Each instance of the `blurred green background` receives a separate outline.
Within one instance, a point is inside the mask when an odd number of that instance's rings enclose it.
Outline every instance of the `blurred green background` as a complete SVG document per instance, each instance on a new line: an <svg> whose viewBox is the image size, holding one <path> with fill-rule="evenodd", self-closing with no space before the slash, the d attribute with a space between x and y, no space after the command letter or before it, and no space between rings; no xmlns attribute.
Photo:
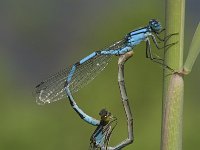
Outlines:
<svg viewBox="0 0 200 150"><path fill-rule="evenodd" d="M0 3L0 117L0 150L83 150L88 149L90 136L96 128L89 125L80 119L70 106L67 99L60 100L54 103L42 106L37 105L32 94L36 85L51 74L73 63L94 51L105 47L122 38L125 34L134 29L146 25L151 18L155 18L160 20L164 26L164 11L165 7L164 0L153 0L149 1L143 0L138 1L134 0L34 0L1 0ZM160 148L162 93L162 67L145 58L145 42L136 47L134 57L126 63L125 74L125 79L130 103L134 116L135 143L125 148L128 150L156 150ZM97 118L100 108L106 108L112 112L118 119L118 125L115 129L111 141L111 145L118 143L127 137L127 131L125 115L121 103L117 80L117 57L114 57L110 64L94 81L74 95L77 102L88 114ZM200 57L195 64L191 74L185 77L184 125L183 128L183 150L198 149L200 140L200 91L200 82L199 78L200 74ZM196 0L187 0L186 5L185 48L186 55L193 34L200 19L199 11L200 9L200 1ZM158 51L153 47L155 53L162 56L162 51Z"/></svg>

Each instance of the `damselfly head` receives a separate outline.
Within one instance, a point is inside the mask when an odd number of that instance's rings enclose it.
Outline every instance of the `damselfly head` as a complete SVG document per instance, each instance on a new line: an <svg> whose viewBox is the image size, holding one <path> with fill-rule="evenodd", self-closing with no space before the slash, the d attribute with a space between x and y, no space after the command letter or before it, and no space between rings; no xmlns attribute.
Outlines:
<svg viewBox="0 0 200 150"><path fill-rule="evenodd" d="M101 121L92 135L90 139L90 150L108 150L108 147L112 132L116 126L117 124L117 118L112 116L110 112L105 109L102 109L99 113L99 114L101 117Z"/></svg>
<svg viewBox="0 0 200 150"><path fill-rule="evenodd" d="M112 117L111 113L105 109L102 109L99 113L100 117L101 115L101 120L107 122L109 122Z"/></svg>
<svg viewBox="0 0 200 150"><path fill-rule="evenodd" d="M158 21L154 19L153 19L149 21L149 26L153 32L159 33L162 29L162 27L159 21Z"/></svg>

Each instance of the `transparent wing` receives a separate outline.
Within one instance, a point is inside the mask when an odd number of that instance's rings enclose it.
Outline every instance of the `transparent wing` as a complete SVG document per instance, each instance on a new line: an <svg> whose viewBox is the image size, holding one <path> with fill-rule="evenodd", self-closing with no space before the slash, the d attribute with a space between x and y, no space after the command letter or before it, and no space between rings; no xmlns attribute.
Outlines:
<svg viewBox="0 0 200 150"><path fill-rule="evenodd" d="M70 89L71 93L74 93L78 91L78 90L86 85L98 75L107 65L111 58L111 55L96 55L96 56L88 60L82 64L77 66L75 71L69 84ZM40 84L35 87L35 90L34 95L35 93L37 103L40 104L48 103L56 101L61 99L66 96L65 92L65 89L64 89L67 77L70 71L72 66L68 68L64 69L50 77L46 80L42 81ZM121 48L125 46L124 41L125 40L120 40L122 41L117 42L105 50L113 50Z"/></svg>
<svg viewBox="0 0 200 150"><path fill-rule="evenodd" d="M51 76L46 80L43 81L35 87L35 89L34 94L36 98L36 102L39 104L49 103L61 99L65 96L64 89L65 82L67 77L68 73L69 72L71 67L69 67L69 68L61 70L61 71Z"/></svg>
<svg viewBox="0 0 200 150"><path fill-rule="evenodd" d="M112 132L116 126L117 124L117 118L113 117L112 120L110 120L108 124L104 125L100 124L96 129L92 135L90 139L90 150L92 150L96 148L96 149L98 148L102 148L107 149L107 147L109 143Z"/></svg>
<svg viewBox="0 0 200 150"><path fill-rule="evenodd" d="M75 72L72 78L72 81L69 83L70 91L73 93L77 92L78 90L86 85L95 78L98 74L99 73L106 67L111 58L111 55L98 55L90 59L84 63L78 66L77 67Z"/></svg>
<svg viewBox="0 0 200 150"><path fill-rule="evenodd" d="M71 68L70 66L69 68L61 70L61 71L47 79L48 80L43 81L38 85L36 86L35 93L37 103L41 104L44 103L48 103L59 100L66 96L65 89L64 89L66 82L67 77ZM103 70L105 68L109 61L111 57L107 55L97 55L97 56L85 62L84 64L77 66L76 70L69 85L71 93L74 93L87 84L93 79L97 76L97 74Z"/></svg>

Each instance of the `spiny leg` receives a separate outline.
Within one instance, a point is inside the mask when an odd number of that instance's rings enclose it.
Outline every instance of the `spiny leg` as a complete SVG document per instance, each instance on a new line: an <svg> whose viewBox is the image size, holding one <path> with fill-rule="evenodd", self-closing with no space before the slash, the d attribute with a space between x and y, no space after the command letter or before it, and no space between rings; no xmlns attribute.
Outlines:
<svg viewBox="0 0 200 150"><path fill-rule="evenodd" d="M164 42L164 39L160 38L162 37L157 36L166 30L165 28L163 29L158 33L155 33L158 40L159 40L158 43Z"/></svg>
<svg viewBox="0 0 200 150"><path fill-rule="evenodd" d="M163 28L158 34L159 34L165 31L167 29Z"/></svg>
<svg viewBox="0 0 200 150"><path fill-rule="evenodd" d="M173 33L169 35L167 35L166 38L165 36L163 40L160 36L159 38L159 35L160 33L165 30L164 28L161 32L157 33L155 33L155 35L159 41L166 42L173 36L176 35L178 35L178 33Z"/></svg>
<svg viewBox="0 0 200 150"><path fill-rule="evenodd" d="M162 49L165 48L165 52L167 50L172 46L178 43L178 41L168 44L166 44L167 42L172 36L177 35L178 35L178 33L174 33L167 36L163 39L159 37L159 35L162 31L166 30L165 29L163 30L159 33L154 33L156 34L152 35L151 36L153 40L153 41L158 49ZM159 42L164 42L164 46L160 47L159 48L158 43L161 43ZM159 40L157 43L156 38L158 39ZM155 35L156 37L155 39Z"/></svg>
<svg viewBox="0 0 200 150"><path fill-rule="evenodd" d="M151 37L154 43L157 48L157 49L161 49L166 48L167 49L172 46L178 43L178 42L171 43L167 45L162 46L164 47L159 47L158 43L154 35L152 33ZM171 37L171 36L170 35L170 37Z"/></svg>
<svg viewBox="0 0 200 150"><path fill-rule="evenodd" d="M166 68L173 72L175 72L175 70L164 64L164 61L164 60L156 58L152 57L150 43L150 41L148 40L146 45L148 46L146 48L150 50L148 50L150 54L149 56L150 56L149 58L155 62L159 64L161 64ZM153 41L157 48L160 49L165 48L165 50L167 50L172 46L178 43L178 41L176 42L165 45L163 47L159 47L155 37L154 35L151 35ZM179 33L173 33L175 34L171 34L164 38L166 39L162 40L164 41L164 45L169 39L170 38L174 35L176 35ZM159 38L157 34L154 34L158 37L156 38ZM159 62L159 60L161 60L163 63Z"/></svg>
<svg viewBox="0 0 200 150"><path fill-rule="evenodd" d="M164 60L163 59L154 57L151 50L150 41L151 40L147 39L146 44L146 58L150 58L151 60L155 60L164 62Z"/></svg>
<svg viewBox="0 0 200 150"><path fill-rule="evenodd" d="M150 41L151 40L147 39L146 44L146 57L150 59L154 62L162 65L163 67L168 69L172 71L173 73L174 71L175 70L171 68L165 64L164 65L164 60L160 58L157 58L153 57L153 56L150 45ZM160 62L161 61L163 62Z"/></svg>
<svg viewBox="0 0 200 150"><path fill-rule="evenodd" d="M172 34L171 34L165 37L164 40L165 44L172 36L177 35L178 35L178 33L174 33Z"/></svg>

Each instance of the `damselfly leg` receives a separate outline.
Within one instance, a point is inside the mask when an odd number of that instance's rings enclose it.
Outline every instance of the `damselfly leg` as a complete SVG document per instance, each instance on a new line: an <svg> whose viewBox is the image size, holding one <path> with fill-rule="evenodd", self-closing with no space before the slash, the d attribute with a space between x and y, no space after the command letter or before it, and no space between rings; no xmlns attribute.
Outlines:
<svg viewBox="0 0 200 150"><path fill-rule="evenodd" d="M164 61L163 59L158 57L159 56L153 56L153 53L152 52L149 38L147 38L146 43L146 58L148 58L152 60L154 62L160 64L165 68L169 69L170 71L175 72L174 69L173 69L167 65L163 63L165 62ZM171 43L167 45L162 46L164 47L159 47L158 43L156 39L157 36L155 37L157 34L153 35L152 33L151 37L153 42L157 48L158 49L163 49L163 48L167 49L174 45L178 43L178 42ZM162 41L169 40L169 38L173 36L173 35L177 35L176 33L174 34L172 34L168 36L163 40L164 39L161 39L157 38Z"/></svg>
<svg viewBox="0 0 200 150"><path fill-rule="evenodd" d="M172 37L172 33L167 40L164 40L164 46L161 47L159 46L155 36L152 34L151 37L154 43L158 50L159 49L163 49L163 48L167 49L174 45L178 43L178 42L171 43L166 45L167 44L165 44L170 37ZM175 35L175 34L174 33L174 35Z"/></svg>
<svg viewBox="0 0 200 150"><path fill-rule="evenodd" d="M161 33L155 33L156 38L160 41L163 42L165 42L166 43L172 36L177 35L178 35L178 33L174 33L166 36L162 39L159 35Z"/></svg>

